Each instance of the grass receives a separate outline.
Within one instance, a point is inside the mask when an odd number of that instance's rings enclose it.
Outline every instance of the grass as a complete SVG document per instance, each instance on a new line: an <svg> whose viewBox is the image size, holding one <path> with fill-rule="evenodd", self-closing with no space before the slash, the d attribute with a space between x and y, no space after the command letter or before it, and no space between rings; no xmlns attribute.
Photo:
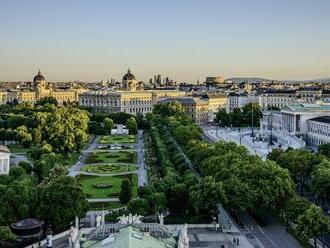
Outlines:
<svg viewBox="0 0 330 248"><path fill-rule="evenodd" d="M132 193L132 197L137 197L138 184L137 175L133 174L128 174L130 175L120 176L94 176L80 175L78 178L79 183L81 184L84 192L87 196L89 198L100 198L119 197L121 186L122 181L126 178L130 180L132 183L133 188ZM98 188L94 186L98 184L110 184L113 186L110 188Z"/></svg>
<svg viewBox="0 0 330 248"><path fill-rule="evenodd" d="M102 136L100 139L99 143L102 144L120 144L131 143L135 143L136 141L136 136L134 135L109 135L107 136Z"/></svg>
<svg viewBox="0 0 330 248"><path fill-rule="evenodd" d="M136 152L134 151L117 151L115 152L103 151L101 152L94 152L89 155L85 162L88 164L93 163L136 163L137 158L136 157Z"/></svg>
<svg viewBox="0 0 330 248"><path fill-rule="evenodd" d="M119 202L120 201L115 201L113 202L93 202L89 203L90 205L90 209L88 210L92 211L105 210L110 210L119 208L127 206L126 205Z"/></svg>
<svg viewBox="0 0 330 248"><path fill-rule="evenodd" d="M110 174L126 172L136 170L137 168L137 166L128 165L116 164L106 164L102 165L93 165L85 166L80 170L92 173L105 174Z"/></svg>

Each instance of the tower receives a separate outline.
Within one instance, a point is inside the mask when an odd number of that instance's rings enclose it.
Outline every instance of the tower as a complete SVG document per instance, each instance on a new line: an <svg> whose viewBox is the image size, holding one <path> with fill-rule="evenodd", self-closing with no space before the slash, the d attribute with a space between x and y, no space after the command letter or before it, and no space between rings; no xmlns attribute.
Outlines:
<svg viewBox="0 0 330 248"><path fill-rule="evenodd" d="M137 83L135 77L131 72L129 68L127 72L123 77L122 84L122 90L133 91L135 91L137 87Z"/></svg>

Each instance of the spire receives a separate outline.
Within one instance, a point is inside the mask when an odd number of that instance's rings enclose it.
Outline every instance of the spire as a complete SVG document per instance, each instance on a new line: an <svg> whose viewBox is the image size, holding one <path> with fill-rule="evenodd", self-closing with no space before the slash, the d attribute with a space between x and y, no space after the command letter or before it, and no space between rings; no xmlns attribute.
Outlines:
<svg viewBox="0 0 330 248"><path fill-rule="evenodd" d="M40 77L41 74L40 69L38 69L38 74Z"/></svg>
<svg viewBox="0 0 330 248"><path fill-rule="evenodd" d="M128 71L128 72L126 73L131 74L131 71L129 66Z"/></svg>

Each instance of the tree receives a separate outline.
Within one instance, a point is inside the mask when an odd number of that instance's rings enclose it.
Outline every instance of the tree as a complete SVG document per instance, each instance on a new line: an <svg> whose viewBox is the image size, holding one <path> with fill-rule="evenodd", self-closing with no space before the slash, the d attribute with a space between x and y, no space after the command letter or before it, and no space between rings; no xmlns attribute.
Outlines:
<svg viewBox="0 0 330 248"><path fill-rule="evenodd" d="M57 99L51 96L46 96L48 97L44 97L37 101L35 105L37 106L39 105L43 106L47 104L51 104L57 106L58 106L58 101L56 100Z"/></svg>
<svg viewBox="0 0 330 248"><path fill-rule="evenodd" d="M114 125L114 124L113 120L109 118L105 118L103 122L104 122L104 127L105 125L106 132L111 134L111 130L113 129Z"/></svg>
<svg viewBox="0 0 330 248"><path fill-rule="evenodd" d="M159 103L154 106L153 112L154 114L158 114L162 116L174 116L183 115L183 109L181 104L177 102L168 102L164 103Z"/></svg>
<svg viewBox="0 0 330 248"><path fill-rule="evenodd" d="M329 219L323 214L322 209L314 204L311 204L307 210L298 217L297 224L297 229L300 234L301 235L307 239L312 238L314 238L314 247L316 248L317 246L316 239L317 235L319 235L324 231L328 230L329 223Z"/></svg>
<svg viewBox="0 0 330 248"><path fill-rule="evenodd" d="M206 214L204 213L217 214L217 204L220 203L226 204L228 200L225 194L225 191L222 182L216 182L214 178L210 176L208 176L201 179L200 183L192 188L189 193L190 201L196 212Z"/></svg>
<svg viewBox="0 0 330 248"><path fill-rule="evenodd" d="M302 193L304 188L307 177L309 176L312 170L314 165L314 160L313 155L310 151L300 149L302 150L294 149L296 150L289 150L284 153L283 153L278 157L277 162L281 167L286 168L288 169L293 176L293 177L299 184L300 192Z"/></svg>
<svg viewBox="0 0 330 248"><path fill-rule="evenodd" d="M330 143L327 143L319 145L318 150L319 153L329 158L330 158Z"/></svg>
<svg viewBox="0 0 330 248"><path fill-rule="evenodd" d="M75 178L67 176L60 176L50 180L47 184L43 186L39 186L40 196L40 200L37 212L37 216L42 219L48 221L52 226L55 232L57 232L68 229L71 222L74 221L75 217L84 217L89 207L86 197L81 187L77 182Z"/></svg>
<svg viewBox="0 0 330 248"><path fill-rule="evenodd" d="M148 213L148 205L146 200L142 198L140 199L136 199L130 200L127 206L128 211L133 214L136 214L144 216Z"/></svg>
<svg viewBox="0 0 330 248"><path fill-rule="evenodd" d="M298 217L308 209L311 204L309 200L306 198L295 195L295 196L291 198L286 202L284 210L287 221L287 228L289 224L289 221L291 221L295 224L297 224Z"/></svg>
<svg viewBox="0 0 330 248"><path fill-rule="evenodd" d="M26 174L25 170L21 167L17 166L13 167L11 167L9 171L9 176L11 176L16 179L20 177L25 174Z"/></svg>
<svg viewBox="0 0 330 248"><path fill-rule="evenodd" d="M317 165L311 175L311 184L313 192L319 196L321 196L323 200L326 199L330 199L330 161L326 160L324 160L318 165Z"/></svg>
<svg viewBox="0 0 330 248"><path fill-rule="evenodd" d="M15 241L16 239L16 235L12 233L9 227L7 226L0 226L0 244L1 246L1 241Z"/></svg>
<svg viewBox="0 0 330 248"><path fill-rule="evenodd" d="M20 161L18 164L18 166L24 169L26 174L31 174L32 170L32 168L31 164L27 161Z"/></svg>
<svg viewBox="0 0 330 248"><path fill-rule="evenodd" d="M130 134L136 134L137 132L137 123L135 118L133 117L131 117L127 120L126 125L127 129L128 129Z"/></svg>
<svg viewBox="0 0 330 248"><path fill-rule="evenodd" d="M20 126L16 129L17 131L18 137L20 141L21 141L23 146L27 148L31 146L32 142L32 136L28 131L26 127L27 126Z"/></svg>
<svg viewBox="0 0 330 248"><path fill-rule="evenodd" d="M130 200L132 196L132 189L131 182L127 179L122 180L121 189L119 197L120 202L124 204L127 204Z"/></svg>
<svg viewBox="0 0 330 248"><path fill-rule="evenodd" d="M228 126L228 128L231 124L230 120L230 116L228 115L231 115L227 113L226 109L222 108L220 108L218 112L216 114L216 121L219 125L219 126L223 127Z"/></svg>

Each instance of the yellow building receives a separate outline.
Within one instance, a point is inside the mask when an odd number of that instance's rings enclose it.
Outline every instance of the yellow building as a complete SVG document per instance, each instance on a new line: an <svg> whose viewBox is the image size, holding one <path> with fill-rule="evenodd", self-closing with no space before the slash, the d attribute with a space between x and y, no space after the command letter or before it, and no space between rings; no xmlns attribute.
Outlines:
<svg viewBox="0 0 330 248"><path fill-rule="evenodd" d="M7 102L12 102L16 99L19 103L24 102L34 103L42 98L47 97L53 97L57 100L59 104L63 104L65 102L77 102L79 99L79 95L87 90L79 87L75 88L71 88L67 90L56 89L52 87L52 84L47 83L43 75L42 75L40 70L33 80L33 83L29 85L29 89L19 90L10 90L6 92L0 92L0 104L4 104Z"/></svg>
<svg viewBox="0 0 330 248"><path fill-rule="evenodd" d="M167 98L162 101L163 102L178 102L182 107L185 114L192 118L197 124L202 125L208 123L208 111L209 113L208 105L209 107L208 101L199 99L198 98L188 97L178 97L176 98Z"/></svg>

